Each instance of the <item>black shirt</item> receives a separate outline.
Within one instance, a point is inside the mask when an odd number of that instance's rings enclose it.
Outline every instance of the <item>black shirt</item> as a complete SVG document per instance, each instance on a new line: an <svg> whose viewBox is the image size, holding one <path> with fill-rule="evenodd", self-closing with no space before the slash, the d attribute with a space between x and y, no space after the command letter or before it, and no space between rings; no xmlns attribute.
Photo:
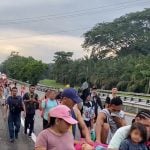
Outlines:
<svg viewBox="0 0 150 150"><path fill-rule="evenodd" d="M26 113L29 114L35 114L35 111L38 107L38 96L36 93L25 93L23 97L24 103L25 101ZM35 102L33 102L29 101L31 102L26 102L26 100L31 100L29 99L34 98L37 102L37 103Z"/></svg>

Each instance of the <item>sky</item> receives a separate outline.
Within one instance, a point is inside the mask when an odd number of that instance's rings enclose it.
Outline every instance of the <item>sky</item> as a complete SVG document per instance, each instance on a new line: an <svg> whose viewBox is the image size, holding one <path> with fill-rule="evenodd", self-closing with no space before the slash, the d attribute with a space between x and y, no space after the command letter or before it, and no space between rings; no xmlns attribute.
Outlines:
<svg viewBox="0 0 150 150"><path fill-rule="evenodd" d="M46 63L52 62L55 51L70 51L74 52L73 59L77 59L83 57L86 53L81 46L84 40L83 35L86 31L90 30L95 24L102 22L110 22L114 20L114 19L131 12L141 11L146 8L150 8L150 0L1 0L0 7L0 63L4 61L10 55L11 51L17 51L20 55L25 56L31 56Z"/></svg>

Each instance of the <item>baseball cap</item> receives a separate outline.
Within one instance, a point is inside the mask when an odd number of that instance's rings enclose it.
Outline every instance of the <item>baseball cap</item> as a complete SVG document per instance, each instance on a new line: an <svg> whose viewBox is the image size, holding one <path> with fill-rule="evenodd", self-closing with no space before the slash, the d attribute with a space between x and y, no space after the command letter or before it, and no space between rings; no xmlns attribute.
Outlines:
<svg viewBox="0 0 150 150"><path fill-rule="evenodd" d="M67 122L67 123L72 124L77 124L77 121L71 117L71 111L67 106L63 105L59 105L53 108L49 111L49 116L51 117L60 118Z"/></svg>
<svg viewBox="0 0 150 150"><path fill-rule="evenodd" d="M79 103L81 102L81 98L79 96L77 91L73 88L66 88L68 89L64 89L64 91L62 93L62 97L66 97L71 99L73 101L78 104Z"/></svg>

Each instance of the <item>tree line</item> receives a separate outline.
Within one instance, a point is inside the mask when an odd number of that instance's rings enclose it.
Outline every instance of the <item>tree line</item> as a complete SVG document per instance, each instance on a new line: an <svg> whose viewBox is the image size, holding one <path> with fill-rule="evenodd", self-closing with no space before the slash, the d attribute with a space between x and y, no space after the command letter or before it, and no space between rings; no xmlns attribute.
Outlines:
<svg viewBox="0 0 150 150"><path fill-rule="evenodd" d="M42 63L42 61L38 61L31 57L24 57L19 55L15 53L11 53L11 54L0 66L0 71L7 74L8 77L19 80L25 82L32 83L30 84L35 84L41 79L45 78L47 76L48 66L47 64Z"/></svg>
<svg viewBox="0 0 150 150"><path fill-rule="evenodd" d="M150 93L150 27L150 9L143 10L145 11L128 14L117 19L112 22L104 23L100 23L94 26L91 30L84 33L84 42L82 46L90 55L77 60L72 60L73 52L68 52L60 51L55 53L54 58L54 63L49 64L45 64L30 57L26 58L21 56L15 55L11 56L5 61L1 65L1 70L13 78L24 81L34 82L35 83L42 79L46 78L55 80L58 82L65 84L80 85L86 80L90 83L95 85L99 88L110 90L114 86L123 91L139 92L146 93Z"/></svg>

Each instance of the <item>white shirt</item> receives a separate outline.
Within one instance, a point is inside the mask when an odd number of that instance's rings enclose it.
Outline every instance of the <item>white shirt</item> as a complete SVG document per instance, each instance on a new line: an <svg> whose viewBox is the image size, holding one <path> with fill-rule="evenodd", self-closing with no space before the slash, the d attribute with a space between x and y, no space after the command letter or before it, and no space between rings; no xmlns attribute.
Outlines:
<svg viewBox="0 0 150 150"><path fill-rule="evenodd" d="M132 125L127 125L129 126L125 126L118 129L112 138L108 146L108 148L113 149L119 149L121 143L127 136L130 130L131 126Z"/></svg>

